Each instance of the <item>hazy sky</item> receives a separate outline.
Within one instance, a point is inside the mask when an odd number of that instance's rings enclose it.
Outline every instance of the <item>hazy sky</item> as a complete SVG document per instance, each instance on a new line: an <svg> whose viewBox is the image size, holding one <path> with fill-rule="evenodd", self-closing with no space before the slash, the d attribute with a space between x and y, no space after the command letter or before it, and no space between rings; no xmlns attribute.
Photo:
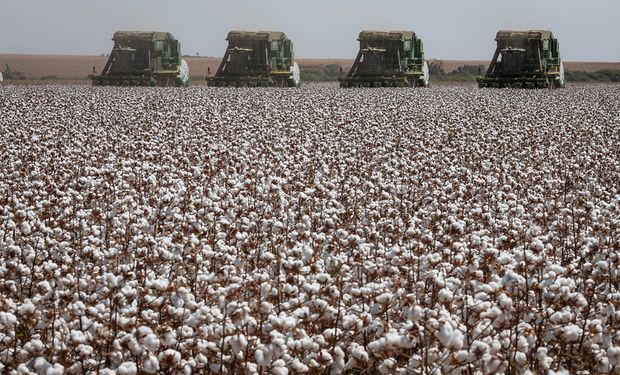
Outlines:
<svg viewBox="0 0 620 375"><path fill-rule="evenodd" d="M294 42L296 56L304 58L354 58L357 51L357 33L363 29L391 30L396 29L414 30L423 39L427 58L452 59L490 59L494 49L494 35L498 29L550 29L560 41L563 59L575 61L620 61L620 28L618 24L620 0L425 0L228 0L222 1L186 0L2 0L0 8L0 53L55 54L82 54L97 55L110 52L112 46L111 37L115 30L148 30L169 31L182 42L183 54L221 56L226 48L225 35L232 29L284 31Z"/></svg>

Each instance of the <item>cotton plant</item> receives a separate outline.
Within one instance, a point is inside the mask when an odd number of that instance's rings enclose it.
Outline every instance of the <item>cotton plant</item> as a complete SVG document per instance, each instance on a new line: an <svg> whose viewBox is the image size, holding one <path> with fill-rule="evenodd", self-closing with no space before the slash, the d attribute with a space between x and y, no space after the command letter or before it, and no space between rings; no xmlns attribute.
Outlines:
<svg viewBox="0 0 620 375"><path fill-rule="evenodd" d="M498 373L620 373L620 293L618 289L620 193L616 176L620 174L617 89L612 86L580 86L561 91L481 90L465 87L440 87L430 90L341 90L326 84L297 90L186 88L181 101L177 91L152 88L90 88L72 85L6 86L0 95L0 156L0 372L10 374L344 373L348 372L485 374Z"/></svg>

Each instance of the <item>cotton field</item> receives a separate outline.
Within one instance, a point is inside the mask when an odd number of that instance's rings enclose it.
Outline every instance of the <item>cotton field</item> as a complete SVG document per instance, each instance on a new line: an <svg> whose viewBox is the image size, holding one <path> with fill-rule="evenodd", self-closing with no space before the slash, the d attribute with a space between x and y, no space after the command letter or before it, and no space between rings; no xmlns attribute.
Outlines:
<svg viewBox="0 0 620 375"><path fill-rule="evenodd" d="M327 85L298 89L212 89L102 88L51 86L0 86L0 374L294 374L298 373L415 374L620 374L620 90L618 86L583 86L553 91L487 90L465 87L437 87L429 89L341 89Z"/></svg>

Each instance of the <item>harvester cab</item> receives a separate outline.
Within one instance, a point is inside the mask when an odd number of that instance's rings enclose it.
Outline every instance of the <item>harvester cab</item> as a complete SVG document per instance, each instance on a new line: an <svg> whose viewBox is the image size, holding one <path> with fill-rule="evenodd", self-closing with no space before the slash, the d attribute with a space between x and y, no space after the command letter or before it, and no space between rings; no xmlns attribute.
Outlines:
<svg viewBox="0 0 620 375"><path fill-rule="evenodd" d="M359 35L360 49L351 69L345 77L339 78L341 87L429 87L429 73L427 64L424 59L423 44L413 31L393 31L389 32L371 31L362 31Z"/></svg>
<svg viewBox="0 0 620 375"><path fill-rule="evenodd" d="M559 44L550 31L531 30L526 32L514 31L499 31L496 37L497 45L496 50L490 65L484 77L478 77L479 87L495 87L499 88L506 87L529 88L561 88L565 85L563 64L560 58Z"/></svg>
<svg viewBox="0 0 620 375"><path fill-rule="evenodd" d="M239 87L243 86L256 87L266 87L270 86L283 87L298 87L300 83L299 67L294 60L293 43L284 33L264 31L259 32L231 31L226 38L229 44L221 63L214 77L207 77L208 85L224 87L228 86Z"/></svg>
<svg viewBox="0 0 620 375"><path fill-rule="evenodd" d="M114 46L101 75L90 75L94 85L137 86L187 86L189 79L189 70L186 62L181 59L180 43L168 32L134 32L118 31L113 36Z"/></svg>

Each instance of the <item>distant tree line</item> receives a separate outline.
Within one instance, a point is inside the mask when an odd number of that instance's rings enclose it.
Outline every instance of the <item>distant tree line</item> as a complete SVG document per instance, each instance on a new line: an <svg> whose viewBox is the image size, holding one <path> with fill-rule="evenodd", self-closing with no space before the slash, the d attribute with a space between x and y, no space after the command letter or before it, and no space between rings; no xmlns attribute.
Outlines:
<svg viewBox="0 0 620 375"><path fill-rule="evenodd" d="M322 66L300 66L300 72L302 80L307 81L337 81L341 70L341 66L337 64L329 64ZM347 74L344 71L343 74Z"/></svg>
<svg viewBox="0 0 620 375"><path fill-rule="evenodd" d="M428 61L429 73L431 77L431 81L442 82L475 82L477 77L485 74L487 68L483 65L463 65L450 72L444 70L442 61L438 60Z"/></svg>
<svg viewBox="0 0 620 375"><path fill-rule="evenodd" d="M605 69L592 72L578 71L565 71L565 77L567 81L580 82L620 82L620 71L614 70Z"/></svg>

